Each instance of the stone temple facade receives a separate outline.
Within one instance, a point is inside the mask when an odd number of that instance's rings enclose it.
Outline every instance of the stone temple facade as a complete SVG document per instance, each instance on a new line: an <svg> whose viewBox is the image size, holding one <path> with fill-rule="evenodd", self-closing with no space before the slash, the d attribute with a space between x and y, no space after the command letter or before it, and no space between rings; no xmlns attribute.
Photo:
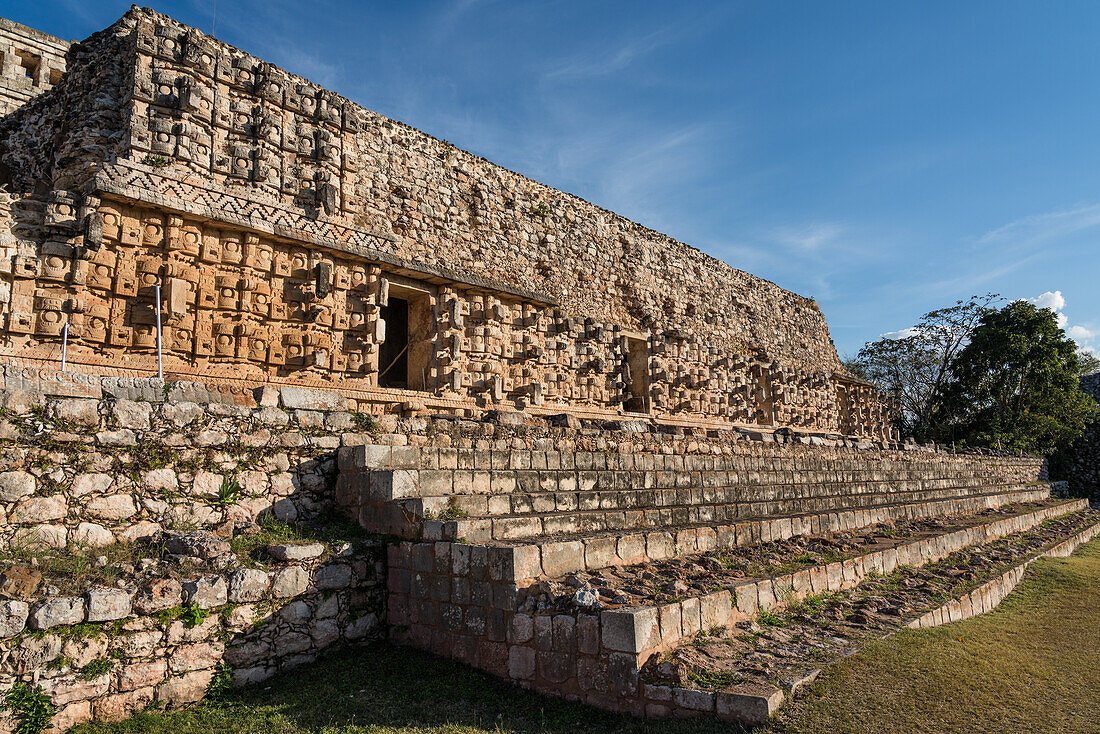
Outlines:
<svg viewBox="0 0 1100 734"><path fill-rule="evenodd" d="M888 407L870 387L844 372L818 304L569 194L552 189L379 114L151 10L134 7L111 27L72 45L10 22L2 24L4 117L0 123L0 355L12 364L103 375L156 377L159 355L165 377L241 387L265 383L336 389L366 412L471 414L492 408L608 420L635 418L706 428L765 426L890 441Z"/></svg>

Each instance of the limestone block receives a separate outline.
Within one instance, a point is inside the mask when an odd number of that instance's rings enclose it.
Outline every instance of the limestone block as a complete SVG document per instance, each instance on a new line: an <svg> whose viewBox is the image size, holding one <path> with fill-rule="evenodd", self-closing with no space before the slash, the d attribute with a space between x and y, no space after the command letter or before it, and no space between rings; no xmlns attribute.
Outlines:
<svg viewBox="0 0 1100 734"><path fill-rule="evenodd" d="M123 590L102 588L100 589L91 589L84 594L87 606L87 621L94 622L112 621L126 617L131 614L131 593Z"/></svg>
<svg viewBox="0 0 1100 734"><path fill-rule="evenodd" d="M168 552L179 555L193 556L206 559L212 559L224 555L229 552L231 548L228 542L207 531L193 531L168 537L164 542L164 547Z"/></svg>
<svg viewBox="0 0 1100 734"><path fill-rule="evenodd" d="M315 584L320 589L335 589L346 588L351 585L352 579L352 571L351 566L344 564L332 564L320 567L315 572Z"/></svg>
<svg viewBox="0 0 1100 734"><path fill-rule="evenodd" d="M0 473L0 501L9 502L34 494L36 487L36 481L33 475L24 471L8 471Z"/></svg>
<svg viewBox="0 0 1100 734"><path fill-rule="evenodd" d="M15 523L41 523L64 518L68 512L68 504L63 495L55 495L46 497L32 497L19 502L9 515L9 521Z"/></svg>
<svg viewBox="0 0 1100 734"><path fill-rule="evenodd" d="M229 575L228 592L228 601L235 603L258 601L266 594L270 582L268 574L261 570L245 568L236 570Z"/></svg>
<svg viewBox="0 0 1100 734"><path fill-rule="evenodd" d="M151 614L182 604L182 583L174 578L164 578L151 581L139 590L133 601L133 606L136 611L142 614Z"/></svg>
<svg viewBox="0 0 1100 734"><path fill-rule="evenodd" d="M118 691L129 691L155 685L164 680L168 671L168 661L164 659L158 659L150 661L134 663L120 667L118 671Z"/></svg>
<svg viewBox="0 0 1100 734"><path fill-rule="evenodd" d="M291 566L280 570L275 573L272 580L272 595L278 598L286 598L296 596L306 591L310 583L309 573L302 566Z"/></svg>
<svg viewBox="0 0 1100 734"><path fill-rule="evenodd" d="M280 427L288 425L290 421L290 417L288 413L273 406L265 406L256 412L256 417L259 422L265 425L278 426Z"/></svg>
<svg viewBox="0 0 1100 734"><path fill-rule="evenodd" d="M101 525L93 523L87 523L81 522L77 527L72 536L74 543L82 547L97 548L107 546L113 544L116 540L113 534Z"/></svg>
<svg viewBox="0 0 1100 734"><path fill-rule="evenodd" d="M101 431L96 434L96 440L100 445L107 446L133 446L137 445L137 440L133 431L129 429L120 429L122 430Z"/></svg>
<svg viewBox="0 0 1100 734"><path fill-rule="evenodd" d="M26 602L14 600L0 601L0 638L8 638L20 633L25 626L29 613L29 607Z"/></svg>
<svg viewBox="0 0 1100 734"><path fill-rule="evenodd" d="M213 675L213 669L192 672L170 678L156 688L156 698L173 706L177 706L198 701L205 695Z"/></svg>
<svg viewBox="0 0 1100 734"><path fill-rule="evenodd" d="M99 412L99 401L92 399L67 399L57 401L53 406L52 414L54 419L60 423L67 426L72 425L98 428L100 419Z"/></svg>
<svg viewBox="0 0 1100 734"><path fill-rule="evenodd" d="M80 597L61 597L44 600L33 607L29 616L30 626L39 630L44 630L60 625L68 625L82 623L85 619L85 600Z"/></svg>
<svg viewBox="0 0 1100 734"><path fill-rule="evenodd" d="M97 497L93 498L85 507L85 511L92 517L111 520L123 520L131 517L138 512L131 494L116 494Z"/></svg>
<svg viewBox="0 0 1100 734"><path fill-rule="evenodd" d="M167 467L146 471L142 476L142 487L143 491L153 494L166 492L173 493L177 491L179 485L178 478L174 470Z"/></svg>
<svg viewBox="0 0 1100 734"><path fill-rule="evenodd" d="M609 650L634 653L639 653L652 647L660 641L658 614L656 607L640 607L628 609L605 610L600 614L602 647Z"/></svg>
<svg viewBox="0 0 1100 734"><path fill-rule="evenodd" d="M209 575L183 582L183 595L186 603L196 605L200 608L209 609L223 605L228 602L228 588L224 578L217 575Z"/></svg>
<svg viewBox="0 0 1100 734"><path fill-rule="evenodd" d="M181 428L190 424L202 418L204 414L203 408L199 404L192 402L180 402L178 403L165 403L160 407L161 415L167 420L177 427Z"/></svg>
<svg viewBox="0 0 1100 734"><path fill-rule="evenodd" d="M283 543L269 545L266 550L272 557L279 561L290 562L309 560L320 557L325 551L324 545L320 543L308 543L302 544Z"/></svg>
<svg viewBox="0 0 1100 734"><path fill-rule="evenodd" d="M782 703L784 696L781 690L769 685L750 683L740 683L716 694L716 713L719 718L756 725L764 724Z"/></svg>
<svg viewBox="0 0 1100 734"><path fill-rule="evenodd" d="M71 491L73 496L80 497L89 494L98 494L107 491L110 487L113 481L110 475L103 473L84 473L76 476L72 483Z"/></svg>
<svg viewBox="0 0 1100 734"><path fill-rule="evenodd" d="M347 409L347 402L345 398L337 393L326 391L284 386L279 389L283 407L289 409L319 410L328 411L342 411Z"/></svg>
<svg viewBox="0 0 1100 734"><path fill-rule="evenodd" d="M168 661L172 673L182 673L214 667L220 660L224 652L224 642L200 642L180 645L171 655Z"/></svg>
<svg viewBox="0 0 1100 734"><path fill-rule="evenodd" d="M114 401L111 410L111 416L115 426L121 429L140 430L149 430L151 426L150 418L152 407L150 403L123 399Z"/></svg>

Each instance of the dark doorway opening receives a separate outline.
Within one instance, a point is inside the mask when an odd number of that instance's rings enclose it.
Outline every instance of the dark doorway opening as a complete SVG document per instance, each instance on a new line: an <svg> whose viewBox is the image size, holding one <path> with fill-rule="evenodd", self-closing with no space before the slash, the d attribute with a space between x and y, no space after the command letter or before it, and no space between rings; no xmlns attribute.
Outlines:
<svg viewBox="0 0 1100 734"><path fill-rule="evenodd" d="M645 413L649 411L649 361L647 341L643 339L626 337L626 374L627 398L624 407L629 412Z"/></svg>
<svg viewBox="0 0 1100 734"><path fill-rule="evenodd" d="M379 350L379 378L378 383L380 387L423 391L428 389L430 371L433 357L432 302L428 292L391 283L387 305L382 307L381 316L386 324L386 337Z"/></svg>
<svg viewBox="0 0 1100 734"><path fill-rule="evenodd" d="M379 387L404 389L408 387L408 358L409 336L408 321L409 303L406 299L396 298L391 295L386 306L381 309L381 316L386 325L385 341L381 344L379 362Z"/></svg>

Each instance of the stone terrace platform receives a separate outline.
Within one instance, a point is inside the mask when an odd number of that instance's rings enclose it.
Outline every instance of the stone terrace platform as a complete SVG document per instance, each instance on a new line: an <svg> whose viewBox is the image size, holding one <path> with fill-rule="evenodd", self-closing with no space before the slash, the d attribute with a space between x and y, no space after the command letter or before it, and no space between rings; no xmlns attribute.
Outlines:
<svg viewBox="0 0 1100 734"><path fill-rule="evenodd" d="M465 662L527 687L612 710L654 715L674 709L647 708L638 673L653 655L716 625L728 625L812 593L851 586L871 572L885 572L901 564L919 565L966 546L1020 531L1077 508L1077 504L1050 502L1040 460L1020 457L960 456L928 451L744 440L619 441L614 451L594 450L578 441L545 442L521 434L461 447L353 445L340 450L336 504L368 529L407 539L389 548L388 616L394 638ZM621 606L592 593L573 604L546 603L544 592L572 573L582 587L586 575L609 569L859 529L878 524L960 515L975 516L912 539L778 578L761 578L660 604Z"/></svg>

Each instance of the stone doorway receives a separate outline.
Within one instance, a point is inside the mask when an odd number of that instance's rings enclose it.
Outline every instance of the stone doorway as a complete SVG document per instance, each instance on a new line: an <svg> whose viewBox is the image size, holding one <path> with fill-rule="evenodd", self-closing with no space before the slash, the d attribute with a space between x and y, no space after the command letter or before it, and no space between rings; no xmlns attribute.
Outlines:
<svg viewBox="0 0 1100 734"><path fill-rule="evenodd" d="M433 350L432 343L432 301L430 293L408 286L390 283L388 302L381 308L381 316L386 325L386 337L380 348L379 357L379 387L405 389L421 391L428 390L429 374Z"/></svg>
<svg viewBox="0 0 1100 734"><path fill-rule="evenodd" d="M626 399L624 407L627 412L644 413L649 412L649 391L650 385L648 340L644 338L626 336L625 341L625 367Z"/></svg>

